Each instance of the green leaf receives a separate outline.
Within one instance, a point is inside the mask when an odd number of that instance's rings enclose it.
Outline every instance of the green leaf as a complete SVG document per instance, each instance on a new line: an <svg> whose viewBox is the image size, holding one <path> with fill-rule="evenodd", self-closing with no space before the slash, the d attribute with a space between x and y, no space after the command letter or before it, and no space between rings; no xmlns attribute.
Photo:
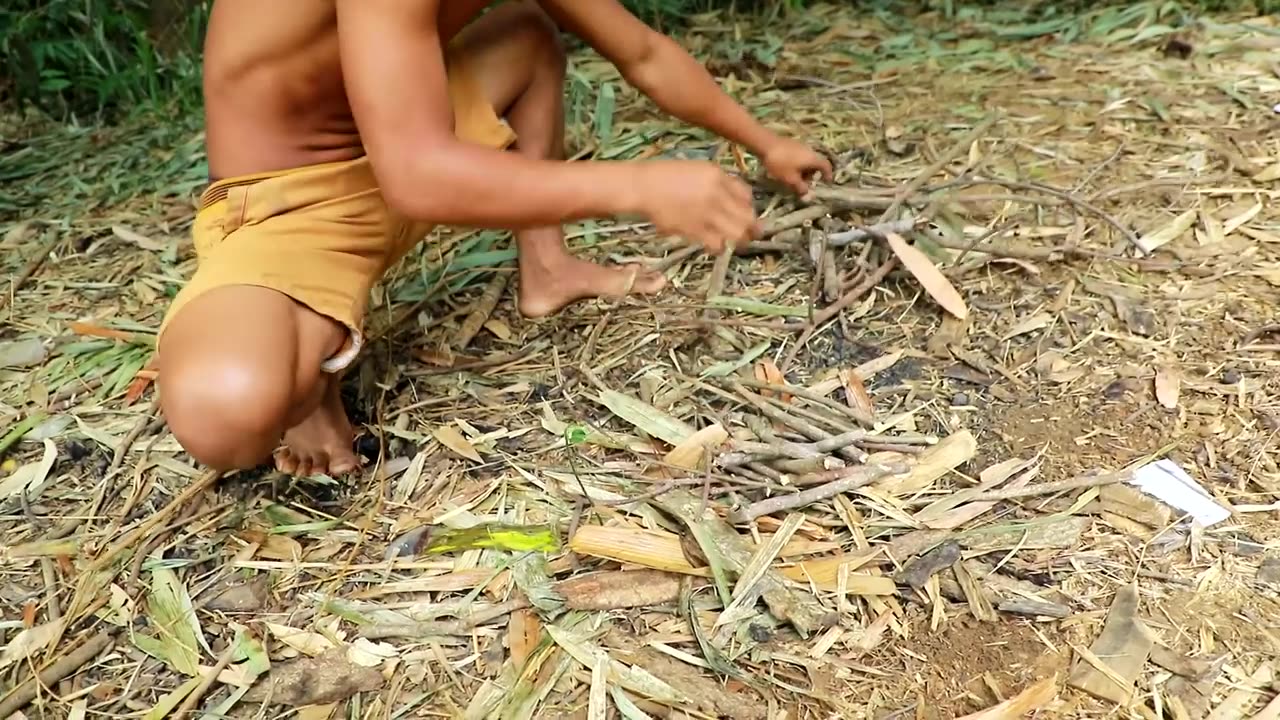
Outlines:
<svg viewBox="0 0 1280 720"><path fill-rule="evenodd" d="M736 360L719 362L709 367L701 374L701 378L725 377L748 365L767 352L771 345L771 341L765 341L748 350L743 356Z"/></svg>
<svg viewBox="0 0 1280 720"><path fill-rule="evenodd" d="M601 146L606 146L613 135L614 117L616 106L616 98L613 83L605 82L601 88L597 97L595 112L595 131L597 139Z"/></svg>

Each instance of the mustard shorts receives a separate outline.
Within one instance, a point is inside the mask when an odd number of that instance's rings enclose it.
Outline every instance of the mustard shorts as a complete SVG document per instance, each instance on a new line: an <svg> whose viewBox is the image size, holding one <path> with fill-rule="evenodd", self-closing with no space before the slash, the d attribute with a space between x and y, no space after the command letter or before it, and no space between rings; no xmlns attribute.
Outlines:
<svg viewBox="0 0 1280 720"><path fill-rule="evenodd" d="M367 157L353 160L224 179L211 184L202 194L193 227L193 241L197 256L197 270L171 304L159 330L161 335L186 304L212 289L237 285L259 286L278 291L316 312L337 321L349 330L349 341L321 366L326 373L346 369L363 345L363 326L370 290L385 272L433 229L431 224L411 221L392 211L385 203ZM502 149L515 141L514 131L503 122L481 91L463 56L451 55L448 63L450 97L455 117L455 131L460 139Z"/></svg>

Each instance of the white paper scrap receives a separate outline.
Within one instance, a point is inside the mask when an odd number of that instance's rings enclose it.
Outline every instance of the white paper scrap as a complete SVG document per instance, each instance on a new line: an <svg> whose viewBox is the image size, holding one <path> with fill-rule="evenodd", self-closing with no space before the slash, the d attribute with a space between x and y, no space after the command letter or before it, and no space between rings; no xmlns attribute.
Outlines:
<svg viewBox="0 0 1280 720"><path fill-rule="evenodd" d="M1162 459L1137 469L1130 483L1143 492L1156 498L1178 510L1191 515L1202 527L1208 527L1228 519L1232 512L1217 501L1179 466L1169 459Z"/></svg>

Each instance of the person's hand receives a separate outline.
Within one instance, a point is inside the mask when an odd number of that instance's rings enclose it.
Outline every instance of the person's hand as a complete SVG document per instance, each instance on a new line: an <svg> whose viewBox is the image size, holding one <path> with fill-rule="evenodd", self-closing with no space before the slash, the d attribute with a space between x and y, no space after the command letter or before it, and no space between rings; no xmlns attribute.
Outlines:
<svg viewBox="0 0 1280 720"><path fill-rule="evenodd" d="M772 178L789 186L797 195L804 196L809 192L809 180L813 173L820 173L823 179L832 181L833 171L830 161L804 144L794 140L782 138L760 158Z"/></svg>
<svg viewBox="0 0 1280 720"><path fill-rule="evenodd" d="M641 165L637 185L641 212L661 234L679 236L698 242L710 253L719 254L727 247L737 247L759 236L760 229L752 203L751 188L745 183L729 175L713 163L701 161L652 161Z"/></svg>

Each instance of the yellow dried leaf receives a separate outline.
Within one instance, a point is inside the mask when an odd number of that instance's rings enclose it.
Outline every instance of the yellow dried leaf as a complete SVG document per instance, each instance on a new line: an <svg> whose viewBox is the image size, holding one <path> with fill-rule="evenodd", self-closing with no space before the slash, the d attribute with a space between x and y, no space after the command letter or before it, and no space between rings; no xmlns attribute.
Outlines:
<svg viewBox="0 0 1280 720"><path fill-rule="evenodd" d="M1210 213L1201 211L1200 215L1200 219L1204 229L1204 240L1202 244L1219 244L1225 240L1225 233L1222 223Z"/></svg>
<svg viewBox="0 0 1280 720"><path fill-rule="evenodd" d="M888 231L885 236L890 247L906 269L917 279L926 291L943 309L962 320L967 318L968 310L962 298L950 282L924 253L910 244L902 236Z"/></svg>
<svg viewBox="0 0 1280 720"><path fill-rule="evenodd" d="M334 648L334 644L325 636L319 633L294 628L274 623L267 622L263 624L273 636L282 643L304 654L312 656L318 656Z"/></svg>
<svg viewBox="0 0 1280 720"><path fill-rule="evenodd" d="M1256 202L1253 206L1237 215L1223 222L1223 234L1227 237L1250 221L1260 213L1263 207L1261 202Z"/></svg>
<svg viewBox="0 0 1280 720"><path fill-rule="evenodd" d="M1267 167L1255 174L1252 178L1255 182L1273 182L1280 179L1280 161Z"/></svg>
<svg viewBox="0 0 1280 720"><path fill-rule="evenodd" d="M24 661L45 649L53 640L61 635L64 624L63 619L46 623L22 630L9 641L0 654L0 670L20 661Z"/></svg>
<svg viewBox="0 0 1280 720"><path fill-rule="evenodd" d="M512 341L513 333L509 326L501 320L497 319L490 319L483 324L483 327L499 339L505 342Z"/></svg>
<svg viewBox="0 0 1280 720"><path fill-rule="evenodd" d="M695 470L702 467L708 449L714 449L726 441L729 437L728 432L717 422L696 432L674 447L664 458L664 462L669 465L690 470Z"/></svg>
<svg viewBox="0 0 1280 720"><path fill-rule="evenodd" d="M1033 711L1041 709L1055 699L1057 695L1057 675L1038 682L1014 697L988 709L960 718L960 720L1020 720Z"/></svg>
<svg viewBox="0 0 1280 720"><path fill-rule="evenodd" d="M1191 228L1195 222L1198 211L1193 209L1184 212L1162 227L1139 238L1137 245L1145 254L1149 254L1155 250L1179 238Z"/></svg>
<svg viewBox="0 0 1280 720"><path fill-rule="evenodd" d="M1053 318L1049 313L1042 312L1035 314L1019 323L1008 331L1001 339L1008 340L1021 335L1041 329L1047 326L1052 322Z"/></svg>
<svg viewBox="0 0 1280 720"><path fill-rule="evenodd" d="M477 462L482 462L482 459L471 442L466 439L455 427L444 425L435 429L432 434L435 439L443 445L462 457Z"/></svg>
<svg viewBox="0 0 1280 720"><path fill-rule="evenodd" d="M847 403L853 408L861 411L870 416L874 416L874 404L859 374L855 369L840 369L838 375L845 390Z"/></svg>

